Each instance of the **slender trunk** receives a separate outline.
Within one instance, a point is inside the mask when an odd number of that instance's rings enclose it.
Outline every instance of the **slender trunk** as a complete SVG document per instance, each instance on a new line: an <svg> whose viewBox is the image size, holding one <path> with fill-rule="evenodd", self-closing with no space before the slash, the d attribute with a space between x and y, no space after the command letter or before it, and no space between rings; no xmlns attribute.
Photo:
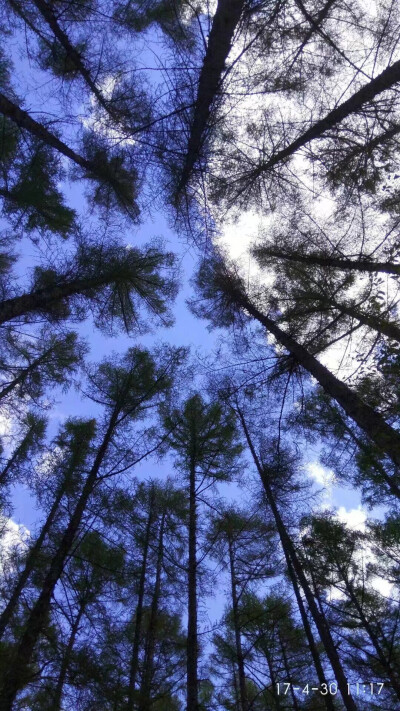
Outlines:
<svg viewBox="0 0 400 711"><path fill-rule="evenodd" d="M25 111L11 101L4 95L0 92L0 112L2 113L21 128L26 130L31 134L43 141L46 145L50 146L67 157L75 163L91 174L96 174L99 172L98 167L90 161L78 154L54 135L43 125L35 120Z"/></svg>
<svg viewBox="0 0 400 711"><path fill-rule="evenodd" d="M280 694L278 693L277 680L273 666L271 658L270 651L268 646L263 646L262 651L266 659L268 668L268 674L270 679L271 685L271 694L274 700L274 705L277 711L281 711L282 707Z"/></svg>
<svg viewBox="0 0 400 711"><path fill-rule="evenodd" d="M362 272L373 273L379 272L396 275L400 275L400 264L395 264L391 262L382 262L365 259L354 259L330 256L326 256L322 254L314 253L302 254L298 252L288 252L272 247L259 247L254 250L254 254L263 266L267 265L270 257L277 259L300 263L313 266L330 267L341 270L353 270Z"/></svg>
<svg viewBox="0 0 400 711"><path fill-rule="evenodd" d="M398 342L400 342L400 327L394 323L373 315L362 312L357 307L344 304L333 299L328 298L327 301L335 309L346 315L359 321L363 325L367 326L379 333L385 335L389 338Z"/></svg>
<svg viewBox="0 0 400 711"><path fill-rule="evenodd" d="M281 648L282 656L284 664L285 673L285 677L288 683L290 683L290 687L293 705L293 711L299 711L299 707L297 698L293 688L292 676L286 652L285 645L279 632L278 633L279 643Z"/></svg>
<svg viewBox="0 0 400 711"><path fill-rule="evenodd" d="M85 610L86 602L82 600L79 606L78 613L73 624L68 642L61 664L59 675L57 681L52 704L52 711L60 711L64 686L66 680L72 653L81 620Z"/></svg>
<svg viewBox="0 0 400 711"><path fill-rule="evenodd" d="M349 691L348 683L325 617L319 610L296 552L295 548L282 519L271 488L266 471L259 460L252 441L242 411L237 407L238 415L253 459L260 476L268 502L275 520L278 533L286 559L290 559L291 563L305 595L309 609L317 628L319 635L328 657L339 688L346 711L357 711L356 705Z"/></svg>
<svg viewBox="0 0 400 711"><path fill-rule="evenodd" d="M147 564L152 526L154 519L155 493L154 487L152 486L149 499L149 509L144 540L142 561L139 580L138 597L135 615L134 634L130 665L128 691L127 711L134 711L136 679L138 668L139 652L141 641L143 610L147 569Z"/></svg>
<svg viewBox="0 0 400 711"><path fill-rule="evenodd" d="M396 465L400 465L400 434L384 421L381 415L368 405L350 388L335 376L301 345L277 325L275 321L264 315L250 300L245 294L237 288L229 294L234 297L237 305L244 309L273 335L319 383L324 390L337 401L347 414L370 438L377 445L379 449L387 454Z"/></svg>
<svg viewBox="0 0 400 711"><path fill-rule="evenodd" d="M199 78L196 102L190 128L190 132L184 164L178 188L178 194L182 191L189 179L204 142L212 105L218 93L226 67L225 64L230 51L234 34L239 22L246 0L218 0L209 36L207 48Z"/></svg>
<svg viewBox="0 0 400 711"><path fill-rule="evenodd" d="M285 148L281 150L260 165L253 173L253 178L257 177L293 155L301 148L305 146L312 141L322 136L337 125L346 118L352 115L361 109L366 103L370 102L381 93L395 86L400 80L400 59L387 68L380 74L365 85L349 98L327 114L327 115L315 123L307 130Z"/></svg>
<svg viewBox="0 0 400 711"><path fill-rule="evenodd" d="M189 534L188 567L188 622L187 645L187 706L186 711L199 711L198 700L198 671L197 673L198 659L197 618L197 554L196 549L197 545L197 514L196 491L196 463L195 453L192 453L190 466L189 479Z"/></svg>
<svg viewBox="0 0 400 711"><path fill-rule="evenodd" d="M95 485L97 476L113 435L118 419L119 411L116 406L111 415L107 429L72 516L52 560L47 574L44 580L40 594L30 613L25 625L24 631L11 661L6 678L2 678L2 688L0 696L0 711L12 711L13 702L19 690L26 681L27 672L38 639L44 626L50 610L52 596L57 583L61 576L68 556L73 546L87 503Z"/></svg>
<svg viewBox="0 0 400 711"><path fill-rule="evenodd" d="M85 294L87 291L100 288L110 282L110 277L102 275L96 277L81 279L77 279L57 285L41 289L15 297L0 302L0 324L30 313L35 312L46 311L56 304L77 294Z"/></svg>
<svg viewBox="0 0 400 711"><path fill-rule="evenodd" d="M236 666L233 662L232 665L232 671L233 685L235 700L235 711L240 711L240 698L238 685L237 680L237 673Z"/></svg>
<svg viewBox="0 0 400 711"><path fill-rule="evenodd" d="M26 584L31 574L35 569L39 554L45 539L51 528L57 512L59 505L64 494L64 487L60 487L59 491L54 501L39 535L29 552L23 569L20 574L10 598L4 610L0 616L0 639L1 639L18 605L20 595Z"/></svg>
<svg viewBox="0 0 400 711"><path fill-rule="evenodd" d="M33 0L36 7L51 29L54 35L63 47L67 55L81 75L91 91L94 95L101 106L110 114L110 108L107 102L93 80L79 53L72 44L64 30L61 28L50 4L44 0Z"/></svg>
<svg viewBox="0 0 400 711"><path fill-rule="evenodd" d="M244 657L242 647L241 635L239 619L238 599L236 581L235 565L233 545L230 533L228 531L228 544L230 568L232 607L234 628L236 651L238 670L240 697L240 711L248 711L248 703L246 681L244 663Z"/></svg>
<svg viewBox="0 0 400 711"><path fill-rule="evenodd" d="M340 175L340 171L347 168L349 164L353 159L363 155L365 162L371 160L371 155L374 150L394 138L400 134L400 124L394 124L393 126L382 133L376 136L368 141L360 143L352 148L335 164L335 168L330 172L334 177L337 170ZM360 139L364 138L362 135Z"/></svg>
<svg viewBox="0 0 400 711"><path fill-rule="evenodd" d="M390 680L390 683L398 698L400 699L400 681L395 671L390 663L370 622L365 615L363 609L345 572L342 567L338 565L339 574L341 575L345 584L349 597L359 616L362 625L367 633L376 652L380 664ZM387 641L385 638L385 642L387 645Z"/></svg>
<svg viewBox="0 0 400 711"><path fill-rule="evenodd" d="M394 477L389 475L382 464L375 458L366 445L342 419L342 423L345 430L361 451L366 452L371 459L372 465L379 473L392 495L400 499L400 487L394 482Z"/></svg>
<svg viewBox="0 0 400 711"><path fill-rule="evenodd" d="M308 644L320 686L327 683L321 660L317 646L307 614L301 594L296 576L289 556L284 551L289 576L295 595L300 614L307 639ZM335 711L335 706L332 698L330 694L323 697L323 698L327 711Z"/></svg>
<svg viewBox="0 0 400 711"><path fill-rule="evenodd" d="M327 0L327 1L318 14L314 19L310 15L311 23L310 21L311 26L303 40L299 49L298 49L294 58L291 62L291 67L293 67L298 57L302 52L306 45L316 32L319 32L321 26L323 22L327 17L330 9L335 4L336 0Z"/></svg>
<svg viewBox="0 0 400 711"><path fill-rule="evenodd" d="M5 486L8 482L8 477L10 472L19 459L23 457L26 453L27 442L29 442L32 433L34 429L34 424L28 431L23 438L20 443L15 450L0 473L0 487Z"/></svg>
<svg viewBox="0 0 400 711"><path fill-rule="evenodd" d="M147 635L144 667L140 692L139 711L151 711L151 686L154 670L154 660L156 636L156 630L161 588L162 567L164 554L164 533L165 515L163 512L160 524L156 571L156 576L151 606L149 623Z"/></svg>
<svg viewBox="0 0 400 711"><path fill-rule="evenodd" d="M45 351L42 355L32 361L29 366L21 370L20 374L10 383L0 391L0 401L5 397L11 392L19 385L25 382L29 375L42 364L53 351L55 347L51 347ZM1 483L1 476L0 481Z"/></svg>

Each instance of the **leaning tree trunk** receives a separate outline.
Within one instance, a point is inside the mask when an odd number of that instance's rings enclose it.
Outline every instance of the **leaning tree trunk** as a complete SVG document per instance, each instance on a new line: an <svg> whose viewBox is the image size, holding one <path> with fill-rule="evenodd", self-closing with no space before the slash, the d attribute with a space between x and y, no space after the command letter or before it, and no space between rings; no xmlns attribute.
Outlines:
<svg viewBox="0 0 400 711"><path fill-rule="evenodd" d="M338 564L338 570L343 579L347 591L351 601L359 616L360 621L368 636L375 650L377 659L382 668L389 679L390 684L400 700L400 683L399 678L381 644L369 620L368 620L346 573L342 567ZM391 649L391 644L384 638L387 646Z"/></svg>
<svg viewBox="0 0 400 711"><path fill-rule="evenodd" d="M94 289L99 289L112 281L109 276L101 275L99 276L82 279L77 279L23 294L0 302L0 324L29 314L43 311L46 312L55 305L76 295L83 294Z"/></svg>
<svg viewBox="0 0 400 711"><path fill-rule="evenodd" d="M309 649L312 657L318 680L320 687L323 684L327 685L327 683L320 656L311 626L307 614L299 587L298 581L296 577L290 557L285 555L287 567L288 573L294 591L302 622L305 632ZM328 711L335 711L335 706L332 697L328 694L322 698Z"/></svg>
<svg viewBox="0 0 400 711"><path fill-rule="evenodd" d="M25 368L21 371L19 375L0 391L0 400L6 397L19 385L23 384L27 379L36 369L40 367L42 363L46 361L47 357L54 351L54 346L45 351L42 355L35 359Z"/></svg>
<svg viewBox="0 0 400 711"><path fill-rule="evenodd" d="M231 586L232 606L234 630L239 682L240 698L240 707L241 711L248 711L248 703L246 682L244 662L239 617L239 604L237 590L234 551L231 536L228 530L228 545L230 569Z"/></svg>
<svg viewBox="0 0 400 711"><path fill-rule="evenodd" d="M361 324L366 326L387 337L400 343L400 328L397 324L385 320L380 317L360 311L356 306L347 305L334 299L327 298L326 303L330 305L335 309L346 315L357 320ZM321 300L325 303L324 299Z"/></svg>
<svg viewBox="0 0 400 711"><path fill-rule="evenodd" d="M272 155L268 160L260 164L253 174L253 178L257 177L293 155L301 148L305 146L312 141L322 136L327 132L339 124L343 120L359 111L366 103L370 102L377 96L384 91L394 87L400 80L400 59L387 68L380 74L365 85L348 99L331 111L324 117L318 121L285 148Z"/></svg>
<svg viewBox="0 0 400 711"><path fill-rule="evenodd" d="M36 7L51 29L55 37L63 47L68 57L72 62L101 106L110 114L110 107L93 79L88 69L85 65L79 53L73 45L67 35L59 24L56 16L51 5L44 0L33 0Z"/></svg>
<svg viewBox="0 0 400 711"><path fill-rule="evenodd" d="M150 491L149 504L149 509L144 539L142 560L140 572L137 603L135 615L134 632L130 665L128 689L127 711L134 711L135 705L135 692L139 658L139 652L141 641L144 600L148 557L152 525L154 520L155 512L155 490L153 486Z"/></svg>
<svg viewBox="0 0 400 711"><path fill-rule="evenodd" d="M266 328L295 358L318 382L325 391L336 400L350 418L365 432L381 451L387 454L397 466L400 466L400 433L385 422L381 415L368 405L350 388L336 377L309 352L305 348L279 327L277 323L260 311L240 289L232 289L228 295L235 300L236 305L241 307Z"/></svg>
<svg viewBox="0 0 400 711"><path fill-rule="evenodd" d="M24 567L19 576L10 598L5 608L0 616L0 641L11 620L13 615L17 608L20 598L21 593L25 586L31 574L34 570L44 541L52 526L66 487L60 487L58 492L39 535L29 552L25 562Z"/></svg>
<svg viewBox="0 0 400 711"><path fill-rule="evenodd" d="M76 638L79 630L79 626L86 607L86 603L83 599L79 606L77 615L72 626L67 646L64 653L53 697L52 707L52 711L61 711L61 706L64 686L67 678L67 675Z"/></svg>
<svg viewBox="0 0 400 711"><path fill-rule="evenodd" d="M199 78L196 101L190 127L190 131L185 159L177 192L181 192L186 185L201 151L204 140L212 106L218 93L226 67L226 61L231 48L233 37L245 5L245 0L218 0L209 36L207 48Z"/></svg>
<svg viewBox="0 0 400 711"><path fill-rule="evenodd" d="M260 647L264 655L267 662L268 673L270 680L270 688L268 689L274 701L274 708L278 711L285 711L282 708L281 697L278 691L277 682L277 676L276 676L268 645L264 643L264 644Z"/></svg>
<svg viewBox="0 0 400 711"><path fill-rule="evenodd" d="M27 445L34 430L36 426L32 425L26 433L10 457L0 473L0 487L6 486L8 482L10 473L19 460L23 459L26 454Z"/></svg>
<svg viewBox="0 0 400 711"><path fill-rule="evenodd" d="M297 698L294 689L293 690L292 676L288 659L286 651L284 642L278 630L278 634L279 644L281 649L284 666L285 674L286 679L289 684L290 682L290 688L292 699L293 707L293 711L300 711Z"/></svg>
<svg viewBox="0 0 400 711"><path fill-rule="evenodd" d="M0 112L21 128L38 138L46 144L64 155L81 167L92 174L98 173L98 168L91 162L77 153L49 131L46 127L35 120L25 111L0 92Z"/></svg>
<svg viewBox="0 0 400 711"><path fill-rule="evenodd" d="M118 420L119 410L116 406L111 415L107 429L71 518L57 549L52 559L39 596L32 608L19 643L11 659L7 675L1 679L2 685L0 693L0 711L12 711L13 704L18 692L26 681L27 672L32 659L37 641L44 627L50 611L52 595L61 576L68 556L73 546L87 503L94 488L100 468L109 446Z"/></svg>
<svg viewBox="0 0 400 711"><path fill-rule="evenodd" d="M310 266L318 266L332 268L347 271L356 271L370 273L375 273L380 272L400 276L400 264L396 264L391 262L381 262L368 259L353 259L342 257L328 256L317 253L311 253L303 254L299 252L288 252L274 247L260 246L253 250L253 253L263 267L267 265L269 258L304 264Z"/></svg>
<svg viewBox="0 0 400 711"><path fill-rule="evenodd" d="M257 455L241 409L237 408L238 415L253 459L260 476L268 502L275 520L278 533L286 559L290 559L291 563L305 595L310 612L313 618L333 671L346 711L357 711L357 707L349 691L347 679L325 617L318 608L292 541L282 519L269 483L268 476Z"/></svg>

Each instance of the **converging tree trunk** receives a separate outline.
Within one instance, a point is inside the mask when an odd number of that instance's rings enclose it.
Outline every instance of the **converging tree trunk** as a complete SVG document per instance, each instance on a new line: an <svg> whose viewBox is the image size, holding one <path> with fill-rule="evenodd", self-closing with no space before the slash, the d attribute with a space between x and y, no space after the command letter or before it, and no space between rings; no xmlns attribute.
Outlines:
<svg viewBox="0 0 400 711"><path fill-rule="evenodd" d="M253 304L245 293L238 289L233 288L231 293L237 305L241 307L266 328L296 359L319 383L324 390L336 400L350 418L362 429L379 448L389 456L396 465L400 467L400 434L386 423L380 415L368 405L350 388L336 377L309 352L276 324L272 319L265 315Z"/></svg>
<svg viewBox="0 0 400 711"><path fill-rule="evenodd" d="M106 431L82 491L64 534L52 559L38 598L32 608L24 627L24 631L15 652L6 677L2 681L2 688L0 696L0 711L11 711L16 695L26 679L27 670L32 658L35 646L43 628L50 609L51 599L56 585L62 574L64 566L75 540L89 498L92 493L101 465L106 454L116 426L120 410L116 405L111 414Z"/></svg>
<svg viewBox="0 0 400 711"><path fill-rule="evenodd" d="M188 623L187 646L187 711L199 711L198 700L198 647L197 616L197 513L196 490L196 434L193 433L191 445L191 450L189 477L189 528L188 551Z"/></svg>
<svg viewBox="0 0 400 711"><path fill-rule="evenodd" d="M226 67L226 61L231 48L234 33L237 27L245 5L245 0L218 0L208 40L207 48L199 78L196 101L190 127L190 131L185 158L177 193L181 192L187 183L200 153L205 137L212 106L218 93Z"/></svg>
<svg viewBox="0 0 400 711"><path fill-rule="evenodd" d="M135 700L136 680L138 668L140 646L142 637L142 629L143 611L148 558L151 534L155 515L155 489L152 485L149 495L149 507L144 539L139 581L136 610L134 620L134 632L131 657L129 675L127 711L134 711L135 705Z"/></svg>
<svg viewBox="0 0 400 711"><path fill-rule="evenodd" d="M79 627L86 607L86 602L83 598L80 603L79 608L71 629L70 634L66 648L64 652L53 698L53 707L54 711L60 711L62 707L62 699L64 687L66 680L77 635L79 631Z"/></svg>
<svg viewBox="0 0 400 711"><path fill-rule="evenodd" d="M234 548L232 538L229 531L227 533L230 571L231 586L232 606L234 630L238 671L240 698L240 711L248 711L248 703L243 651L242 646L240 623L239 616L239 601L237 591Z"/></svg>
<svg viewBox="0 0 400 711"><path fill-rule="evenodd" d="M273 514L286 560L290 560L296 575L304 592L307 602L310 611L334 673L343 702L346 711L357 711L357 707L349 691L348 682L326 620L318 608L292 541L287 531L279 511L268 479L268 475L260 461L255 449L243 414L240 408L236 407L237 412L253 459L263 485L267 500Z"/></svg>
<svg viewBox="0 0 400 711"><path fill-rule="evenodd" d="M157 622L161 589L162 569L164 554L164 536L165 514L164 512L161 517L159 532L156 571L156 575L152 599L147 633L145 647L145 652L143 670L138 707L139 711L151 711L152 700L151 697L151 689L154 670L154 661L156 638Z"/></svg>
<svg viewBox="0 0 400 711"><path fill-rule="evenodd" d="M252 250L255 256L263 266L267 265L270 258L304 264L310 266L317 265L323 267L330 267L334 269L374 273L380 272L400 276L400 264L389 262L374 261L369 259L353 259L342 257L338 257L316 253L310 253L304 254L295 251L290 252L267 246L260 246Z"/></svg>
<svg viewBox="0 0 400 711"><path fill-rule="evenodd" d="M395 86L400 80L400 59L384 70L380 74L365 85L349 98L327 114L327 115L315 123L307 130L285 148L272 155L267 161L261 163L255 170L252 175L253 179L266 172L288 158L295 154L299 149L304 147L314 140L322 136L328 131L336 126L346 118L354 114L362 108L366 103L370 102L381 93Z"/></svg>
<svg viewBox="0 0 400 711"><path fill-rule="evenodd" d="M286 562L288 573L295 595L301 618L303 626L307 639L308 644L320 686L324 688L322 685L327 685L327 681L318 649L301 594L298 581L296 577L290 557L285 554ZM331 695L327 694L323 699L327 711L335 711L335 706Z"/></svg>

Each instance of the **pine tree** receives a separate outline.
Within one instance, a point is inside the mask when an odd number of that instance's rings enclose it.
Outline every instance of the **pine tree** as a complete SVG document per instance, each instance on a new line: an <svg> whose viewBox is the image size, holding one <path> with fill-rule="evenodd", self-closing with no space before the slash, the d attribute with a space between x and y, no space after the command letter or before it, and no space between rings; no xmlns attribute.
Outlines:
<svg viewBox="0 0 400 711"><path fill-rule="evenodd" d="M236 432L232 414L226 414L218 402L205 403L200 394L195 394L186 401L181 410L174 410L165 419L166 431L173 431L169 438L170 445L176 453L177 465L187 481L189 490L188 551L187 583L188 597L187 668L187 711L199 711L199 689L198 668L199 652L197 615L198 603L198 556L199 540L198 518L199 498L203 492L219 480L228 480L240 450L236 440Z"/></svg>
<svg viewBox="0 0 400 711"><path fill-rule="evenodd" d="M148 352L137 349L130 349L125 357L116 362L104 361L90 377L94 401L100 397L105 409L105 418L99 431L97 447L84 483L69 520L50 562L38 597L25 623L23 632L13 655L12 673L2 679L3 688L0 709L11 709L15 697L25 680L25 676L44 622L48 614L54 589L64 569L66 561L76 540L87 505L104 467L111 469L117 464L112 461L112 451L117 462L122 454L114 447L118 430L123 425L126 433L128 426L143 417L144 408L156 403L158 398L171 386L171 376L182 356L180 352L164 352L164 360L157 363ZM131 459L130 466L134 466Z"/></svg>

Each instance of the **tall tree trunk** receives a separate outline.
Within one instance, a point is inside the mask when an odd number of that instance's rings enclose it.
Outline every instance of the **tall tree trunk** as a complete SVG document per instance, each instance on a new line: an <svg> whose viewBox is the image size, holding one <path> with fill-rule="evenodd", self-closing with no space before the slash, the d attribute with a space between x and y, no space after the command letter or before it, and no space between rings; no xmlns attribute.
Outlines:
<svg viewBox="0 0 400 711"><path fill-rule="evenodd" d="M322 254L314 253L303 254L298 252L289 252L272 247L265 246L261 246L254 249L253 253L263 266L268 265L268 258L278 259L312 266L317 265L323 267L330 267L341 270L353 270L362 272L373 273L379 272L396 275L400 275L400 264L395 264L391 262L381 262L363 258L359 259L353 259L341 257L327 256Z"/></svg>
<svg viewBox="0 0 400 711"><path fill-rule="evenodd" d="M67 55L81 75L91 91L94 95L101 106L109 113L111 113L109 104L107 102L91 76L90 72L85 65L80 54L73 45L67 35L58 23L56 15L54 14L52 6L44 0L32 0L36 7L51 29L54 35L64 49Z"/></svg>
<svg viewBox="0 0 400 711"><path fill-rule="evenodd" d="M350 388L336 377L309 352L276 324L272 319L262 313L241 290L233 288L228 295L234 298L236 304L244 309L273 335L319 383L324 390L336 400L350 418L365 432L381 451L386 453L396 465L400 466L400 433L389 426L380 415L368 405Z"/></svg>
<svg viewBox="0 0 400 711"><path fill-rule="evenodd" d="M38 537L30 550L26 559L24 567L19 576L16 584L9 600L5 608L0 616L0 639L1 639L18 605L21 593L25 586L31 574L34 570L44 541L50 531L56 515L57 511L65 490L65 485L59 489L59 490L48 514L45 522Z"/></svg>
<svg viewBox="0 0 400 711"><path fill-rule="evenodd" d="M73 650L80 623L86 607L86 603L83 599L80 603L77 615L71 629L71 631L67 646L62 660L53 698L52 707L53 711L60 711L61 707L63 691L67 676Z"/></svg>
<svg viewBox="0 0 400 711"><path fill-rule="evenodd" d="M98 167L88 160L77 153L54 135L43 125L35 120L25 111L15 104L0 92L0 112L21 128L26 130L31 134L43 141L46 145L50 146L67 157L85 170L94 175L99 173ZM101 176L103 180L105 176Z"/></svg>
<svg viewBox="0 0 400 711"><path fill-rule="evenodd" d="M134 633L130 665L129 676L128 692L127 711L134 711L135 703L135 691L139 657L139 651L141 643L143 611L148 557L151 533L151 529L153 524L155 513L155 490L153 486L150 491L149 502L149 511L146 526L141 567L139 581L137 605L135 614Z"/></svg>
<svg viewBox="0 0 400 711"><path fill-rule="evenodd" d="M253 459L260 476L268 502L275 520L278 533L285 556L290 559L291 563L305 595L310 612L313 618L333 671L346 711L357 711L357 707L349 691L348 682L326 620L325 616L321 614L318 608L292 541L282 519L269 483L268 476L258 457L255 449L241 409L237 407L237 412Z"/></svg>
<svg viewBox="0 0 400 711"><path fill-rule="evenodd" d="M186 711L199 711L198 698L198 673L197 669L198 663L197 600L197 515L196 488L196 460L195 453L192 453L190 465L189 480L189 521L188 580L188 622L187 645L187 704Z"/></svg>
<svg viewBox="0 0 400 711"><path fill-rule="evenodd" d="M278 694L277 679L271 657L269 648L267 645L263 645L262 650L263 653L267 662L268 669L268 673L270 680L271 691L270 692L274 700L274 705L277 711L282 711L281 697L279 693Z"/></svg>
<svg viewBox="0 0 400 711"><path fill-rule="evenodd" d="M159 532L159 536L157 556L156 575L151 607L146 643L144 667L140 691L139 706L139 711L151 711L151 687L154 670L154 661L157 621L161 588L162 569L164 554L164 535L165 513L163 513L161 519Z"/></svg>
<svg viewBox="0 0 400 711"><path fill-rule="evenodd" d="M189 179L204 142L212 105L218 93L225 69L225 64L230 51L234 34L239 22L246 0L218 0L216 9L213 19L206 52L199 78L196 101L192 118L185 160L177 192L180 193L187 183Z"/></svg>
<svg viewBox="0 0 400 711"><path fill-rule="evenodd" d="M37 369L42 363L46 361L47 357L51 354L55 347L51 347L45 351L42 355L32 361L26 368L22 369L19 375L6 386L0 390L0 400L1 400L8 395L19 385L25 382L29 375ZM0 481L1 483L1 476Z"/></svg>
<svg viewBox="0 0 400 711"><path fill-rule="evenodd" d="M52 559L39 596L31 611L25 624L25 628L10 664L7 676L1 680L2 684L0 695L0 711L12 711L13 703L18 692L25 681L28 668L31 662L36 643L44 626L50 610L52 596L57 583L61 576L68 556L73 546L87 503L95 485L100 468L107 451L117 423L119 414L119 410L116 406L111 415L107 429L71 518L57 549Z"/></svg>
<svg viewBox="0 0 400 711"><path fill-rule="evenodd" d="M383 481L387 486L392 495L400 499L400 488L393 477L387 473L384 467L368 449L366 445L353 431L344 420L342 420L344 429L349 435L361 451L367 452L371 460L372 465L379 473Z"/></svg>
<svg viewBox="0 0 400 711"><path fill-rule="evenodd" d="M395 670L393 668L374 630L372 625L365 615L362 606L359 601L351 583L344 569L339 564L338 566L339 573L342 577L350 599L359 616L361 623L370 639L375 651L380 664L390 680L390 684L400 700L400 682ZM387 641L384 637L385 644L387 645Z"/></svg>
<svg viewBox="0 0 400 711"><path fill-rule="evenodd" d="M32 425L24 436L20 443L16 448L7 462L0 473L0 487L7 486L9 474L13 467L26 453L27 442L29 441L33 431L34 431L35 427L36 426Z"/></svg>
<svg viewBox="0 0 400 711"><path fill-rule="evenodd" d="M278 632L279 644L281 648L282 656L284 664L285 674L286 679L289 684L290 682L290 688L292 699L293 707L293 711L300 711L299 708L298 702L293 686L292 676L284 643L280 633Z"/></svg>
<svg viewBox="0 0 400 711"><path fill-rule="evenodd" d="M307 639L308 644L320 686L327 683L320 656L314 636L307 614L301 594L298 581L296 577L290 557L284 551L289 577L294 591L302 622ZM330 694L326 694L323 698L327 711L335 711L335 706L332 698Z"/></svg>
<svg viewBox="0 0 400 711"><path fill-rule="evenodd" d="M71 281L30 292L0 302L0 324L30 313L49 310L54 305L77 294L84 294L93 289L98 289L110 282L110 277L102 275L97 277L71 280Z"/></svg>
<svg viewBox="0 0 400 711"><path fill-rule="evenodd" d="M229 530L227 534L230 568L232 607L234 628L236 651L238 670L240 697L240 711L248 711L248 703L246 681L244 663L239 616L238 601L233 543Z"/></svg>
<svg viewBox="0 0 400 711"><path fill-rule="evenodd" d="M400 342L400 327L394 323L377 316L360 311L356 306L347 305L332 298L327 297L326 302L329 304L335 309L346 315L357 320L363 325L367 326L379 333L385 335L389 338L398 342ZM324 304L326 299L321 299Z"/></svg>
<svg viewBox="0 0 400 711"><path fill-rule="evenodd" d="M262 163L256 168L251 177L254 179L296 153L300 148L304 147L312 141L322 136L337 125L346 118L352 115L361 109L366 103L370 102L381 93L395 86L400 80L400 60L398 60L383 71L349 98L327 114L327 115L315 123L307 130L285 148L272 155L268 160Z"/></svg>

